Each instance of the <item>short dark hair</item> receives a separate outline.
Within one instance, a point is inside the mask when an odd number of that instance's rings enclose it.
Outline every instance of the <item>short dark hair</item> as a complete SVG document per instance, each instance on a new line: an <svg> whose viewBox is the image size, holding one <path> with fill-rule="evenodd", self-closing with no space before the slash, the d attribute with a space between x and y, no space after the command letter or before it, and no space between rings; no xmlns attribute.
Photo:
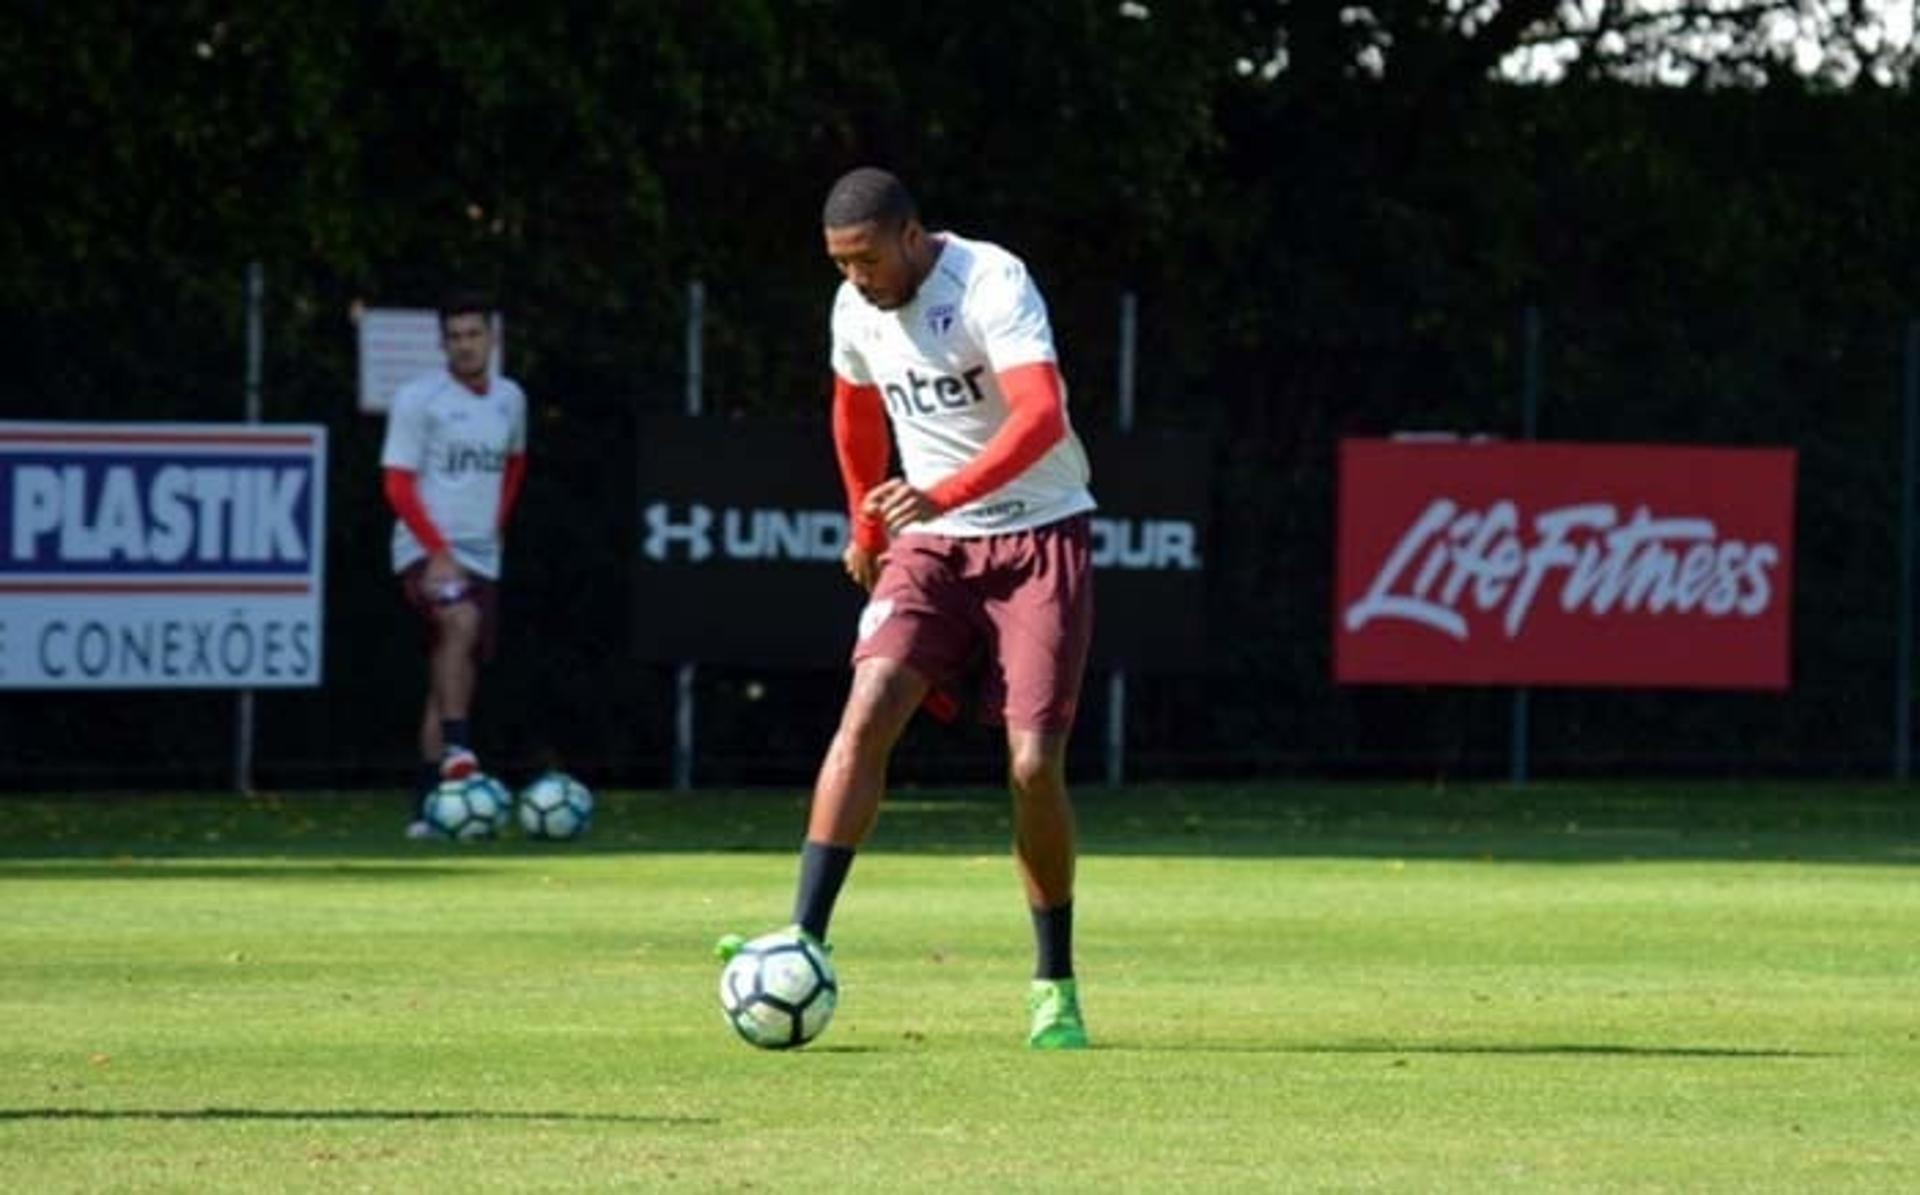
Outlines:
<svg viewBox="0 0 1920 1195"><path fill-rule="evenodd" d="M491 323L494 306L488 296L476 290L459 290L450 292L443 297L437 308L440 330L444 333L448 323L453 317L461 315L478 314Z"/></svg>
<svg viewBox="0 0 1920 1195"><path fill-rule="evenodd" d="M871 222L887 229L894 229L919 216L914 200L900 179L888 171L874 167L859 167L841 176L830 190L823 208L823 225L828 228L841 228Z"/></svg>

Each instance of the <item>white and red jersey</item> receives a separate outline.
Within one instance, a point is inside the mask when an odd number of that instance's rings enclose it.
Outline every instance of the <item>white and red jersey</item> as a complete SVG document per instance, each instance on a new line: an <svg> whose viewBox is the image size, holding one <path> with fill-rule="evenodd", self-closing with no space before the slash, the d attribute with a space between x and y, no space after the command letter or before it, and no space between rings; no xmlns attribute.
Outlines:
<svg viewBox="0 0 1920 1195"><path fill-rule="evenodd" d="M974 460L1007 419L1008 403L996 376L1017 367L1058 361L1044 300L1019 257L994 244L940 232L938 258L912 301L897 310L880 310L864 299L849 281L839 287L832 314L831 367L848 384L876 387L881 394L908 484L925 491ZM1065 388L1060 395L1065 435L1036 462L999 488L914 526L913 530L953 536L978 536L1030 529L1094 508L1086 453L1065 418Z"/></svg>
<svg viewBox="0 0 1920 1195"><path fill-rule="evenodd" d="M409 381L396 392L388 420L381 460L383 468L411 471L423 511L444 539L453 557L465 568L487 578L499 578L503 556L499 522L509 459L524 455L527 441L526 398L518 384L506 377L491 378L486 393L476 393L444 369ZM392 563L396 573L429 554L403 520L396 520L392 540Z"/></svg>

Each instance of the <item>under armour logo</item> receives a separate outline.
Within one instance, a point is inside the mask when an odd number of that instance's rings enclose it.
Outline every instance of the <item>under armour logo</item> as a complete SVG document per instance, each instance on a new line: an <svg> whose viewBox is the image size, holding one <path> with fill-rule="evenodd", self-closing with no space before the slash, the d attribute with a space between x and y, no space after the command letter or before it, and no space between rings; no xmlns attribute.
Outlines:
<svg viewBox="0 0 1920 1195"><path fill-rule="evenodd" d="M675 522L668 503L657 502L648 505L642 514L647 527L643 548L644 555L653 560L666 560L671 546L676 542L685 544L688 558L696 563L712 556L713 549L709 532L714 519L713 512L705 505L693 504L688 507L688 516L685 522Z"/></svg>

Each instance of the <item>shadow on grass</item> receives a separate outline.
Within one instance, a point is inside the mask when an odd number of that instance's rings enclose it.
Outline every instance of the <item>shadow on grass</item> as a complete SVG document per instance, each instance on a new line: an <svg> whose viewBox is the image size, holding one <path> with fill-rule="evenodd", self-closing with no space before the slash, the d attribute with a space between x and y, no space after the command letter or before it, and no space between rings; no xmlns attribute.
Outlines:
<svg viewBox="0 0 1920 1195"><path fill-rule="evenodd" d="M807 1046L803 1053L807 1055L831 1054L836 1055L853 1055L876 1054L884 1051L881 1047L861 1045L822 1045L815 1043Z"/></svg>
<svg viewBox="0 0 1920 1195"><path fill-rule="evenodd" d="M1350 858L1587 863L1676 859L1920 865L1920 790L1885 784L1619 783L1431 787L1406 784L1159 785L1112 790L1088 787L1075 792L1084 852L1090 855L1246 858ZM594 827L579 842L537 842L515 836L475 844L403 840L392 793L315 793L244 798L202 795L0 797L0 879L17 870L16 860L87 860L101 869L88 875L219 879L243 872L147 866L158 859L236 860L276 875L328 880L418 875L501 860L663 853L795 853L805 832L806 796L790 789L683 793L601 792ZM1002 855L1011 837L1009 799L1000 791L907 789L889 795L870 848L891 853ZM326 859L354 862L331 872L311 865ZM306 865L282 869L262 856Z"/></svg>
<svg viewBox="0 0 1920 1195"><path fill-rule="evenodd" d="M474 869L421 863L379 862L337 862L317 864L308 860L289 859L275 862L198 860L173 857L119 857L109 860L62 858L10 859L0 855L0 884L8 880L43 880L56 879L102 881L203 880L270 880L277 883L321 882L329 884L356 881L428 880L452 874L471 874Z"/></svg>
<svg viewBox="0 0 1920 1195"><path fill-rule="evenodd" d="M280 1109L211 1107L192 1109L117 1109L46 1107L42 1108L0 1108L0 1121L170 1121L385 1122L564 1122L676 1126L714 1125L720 1123L715 1117L580 1113L576 1112L437 1109Z"/></svg>
<svg viewBox="0 0 1920 1195"><path fill-rule="evenodd" d="M1832 1053L1760 1048L1639 1046L1589 1043L1492 1044L1414 1043L1256 1045L1201 1043L1189 1045L1121 1046L1099 1047L1117 1052L1161 1053L1206 1053L1304 1055L1457 1056L1490 1056L1609 1057L1655 1059L1751 1060L1814 1059L1839 1057Z"/></svg>

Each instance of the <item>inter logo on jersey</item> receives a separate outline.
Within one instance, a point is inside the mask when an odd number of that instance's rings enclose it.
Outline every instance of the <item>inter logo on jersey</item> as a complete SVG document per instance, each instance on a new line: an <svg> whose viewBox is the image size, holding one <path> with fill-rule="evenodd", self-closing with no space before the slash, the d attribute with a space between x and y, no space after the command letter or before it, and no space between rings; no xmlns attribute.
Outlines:
<svg viewBox="0 0 1920 1195"><path fill-rule="evenodd" d="M504 471L507 452L498 446L482 443L456 441L448 444L443 449L441 468L448 477L457 478L468 472L493 473L498 474Z"/></svg>
<svg viewBox="0 0 1920 1195"><path fill-rule="evenodd" d="M904 382L885 382L881 388L889 411L902 418L960 410L984 401L985 395L980 380L987 370L985 366L975 366L958 375L938 374L925 375L910 367L906 370Z"/></svg>

